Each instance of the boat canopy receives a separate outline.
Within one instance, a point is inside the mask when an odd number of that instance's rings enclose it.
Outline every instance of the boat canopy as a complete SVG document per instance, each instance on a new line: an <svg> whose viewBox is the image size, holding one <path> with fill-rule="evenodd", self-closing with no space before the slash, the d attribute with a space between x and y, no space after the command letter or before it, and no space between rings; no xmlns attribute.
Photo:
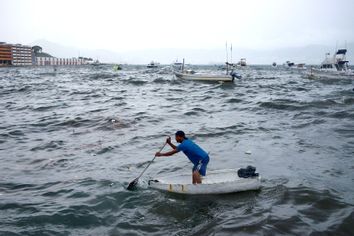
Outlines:
<svg viewBox="0 0 354 236"><path fill-rule="evenodd" d="M347 49L339 49L336 54L338 55L342 54L345 55L347 51Z"/></svg>

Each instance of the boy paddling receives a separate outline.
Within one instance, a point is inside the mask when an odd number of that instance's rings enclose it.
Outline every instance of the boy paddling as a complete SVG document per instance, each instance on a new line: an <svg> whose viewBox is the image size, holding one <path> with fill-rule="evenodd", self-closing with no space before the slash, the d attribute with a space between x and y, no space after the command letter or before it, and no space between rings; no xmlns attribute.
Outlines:
<svg viewBox="0 0 354 236"><path fill-rule="evenodd" d="M201 176L205 176L207 167L209 160L209 155L205 151L192 141L186 137L184 131L176 131L175 136L176 142L181 143L177 146L171 142L171 137L167 138L166 142L173 150L164 153L158 152L155 154L157 157L164 156L170 156L181 151L184 153L193 164L192 173L192 180L193 184L202 184Z"/></svg>

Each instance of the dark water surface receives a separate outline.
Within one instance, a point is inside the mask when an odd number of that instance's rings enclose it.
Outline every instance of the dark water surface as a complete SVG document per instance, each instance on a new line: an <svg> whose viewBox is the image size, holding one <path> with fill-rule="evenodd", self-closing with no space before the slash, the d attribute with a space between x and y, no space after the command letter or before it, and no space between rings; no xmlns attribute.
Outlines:
<svg viewBox="0 0 354 236"><path fill-rule="evenodd" d="M354 96L352 80L309 80L297 72L261 67L253 67L240 73L245 77L232 83L208 83L176 80L168 70L150 71L142 67L126 67L123 71L113 72L111 66L60 68L55 72L50 68L0 68L0 235L278 235L353 235L354 215ZM253 164L262 176L262 190L255 192L248 192L218 196L183 196L163 193L148 188L147 181L152 176L191 172L191 165L182 153L169 158L158 158L141 179L139 189L132 193L124 188L139 174L164 142L166 135L171 135L180 128L211 154L209 169L237 168ZM203 66L203 70L216 69Z"/></svg>

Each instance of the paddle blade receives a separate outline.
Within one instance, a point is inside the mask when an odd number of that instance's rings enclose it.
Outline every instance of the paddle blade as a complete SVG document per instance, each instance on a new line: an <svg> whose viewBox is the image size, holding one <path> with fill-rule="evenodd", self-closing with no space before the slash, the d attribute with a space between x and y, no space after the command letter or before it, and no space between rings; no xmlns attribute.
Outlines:
<svg viewBox="0 0 354 236"><path fill-rule="evenodd" d="M138 179L135 179L131 182L130 182L127 188L127 190L131 190L130 191L135 189L137 184L138 184Z"/></svg>

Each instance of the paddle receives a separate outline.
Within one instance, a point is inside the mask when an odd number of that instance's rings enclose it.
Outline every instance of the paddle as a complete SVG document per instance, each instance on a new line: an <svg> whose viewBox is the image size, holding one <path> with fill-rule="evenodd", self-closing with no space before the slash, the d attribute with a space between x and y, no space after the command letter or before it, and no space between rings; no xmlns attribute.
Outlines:
<svg viewBox="0 0 354 236"><path fill-rule="evenodd" d="M139 178L140 178L147 169L149 167L156 157L156 154L154 157L145 168L140 175L131 182L129 184L127 188L127 190L134 190L136 186L138 183ZM165 143L159 151L160 152L161 152L167 143L165 141Z"/></svg>

